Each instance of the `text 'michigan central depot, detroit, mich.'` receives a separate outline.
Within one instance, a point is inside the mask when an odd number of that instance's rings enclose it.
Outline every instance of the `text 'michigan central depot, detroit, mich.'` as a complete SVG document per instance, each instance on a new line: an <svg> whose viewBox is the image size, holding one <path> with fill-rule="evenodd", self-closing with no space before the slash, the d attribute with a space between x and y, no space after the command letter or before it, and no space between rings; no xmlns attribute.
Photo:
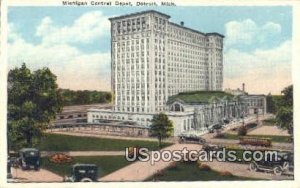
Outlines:
<svg viewBox="0 0 300 188"><path fill-rule="evenodd" d="M67 6L85 6L89 5L96 6L160 6L175 6L177 5L173 2L165 1L158 2L152 1L154 2L146 1L139 1L135 2L127 1L62 1L62 5Z"/></svg>
<svg viewBox="0 0 300 188"><path fill-rule="evenodd" d="M215 32L205 33L186 27L183 21L178 24L169 21L170 16L154 10L149 10L110 18L111 26L111 83L114 104L112 108L106 109L93 108L87 111L87 124L104 125L108 129L112 129L122 134L138 136L147 136L153 115L162 112L168 115L174 126L174 136L187 133L203 134L208 131L208 128L217 124L223 124L224 120L230 121L235 119L239 119L254 113L264 114L266 110L266 99L264 95L248 95L245 91L245 84L241 90L223 90L223 35Z"/></svg>

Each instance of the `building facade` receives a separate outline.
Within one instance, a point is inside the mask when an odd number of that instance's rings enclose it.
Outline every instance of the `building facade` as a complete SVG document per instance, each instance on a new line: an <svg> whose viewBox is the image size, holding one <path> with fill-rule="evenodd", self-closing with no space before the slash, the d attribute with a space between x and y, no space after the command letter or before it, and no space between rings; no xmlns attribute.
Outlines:
<svg viewBox="0 0 300 188"><path fill-rule="evenodd" d="M156 11L145 11L127 15L111 18L111 55L112 91L114 94L114 107L111 109L88 109L87 118L88 123L95 124L112 123L121 121L130 126L138 129L150 127L153 116L160 112L166 113L174 126L174 136L188 132L195 132L202 134L206 132L208 128L216 124L223 124L225 119L231 120L240 118L247 115L249 111L247 108L248 103L243 101L237 96L223 92L223 35L216 33L204 33L185 27L183 21L179 24L169 22L170 16ZM248 97L244 99L248 102Z"/></svg>
<svg viewBox="0 0 300 188"><path fill-rule="evenodd" d="M115 112L138 113L155 113L167 110L167 101L169 96L175 95L181 92L205 90L222 90L223 80L223 35L216 33L204 33L185 27L183 23L177 24L169 21L170 16L156 11L145 11L132 14L111 18L111 50L112 90L114 94Z"/></svg>
<svg viewBox="0 0 300 188"><path fill-rule="evenodd" d="M263 115L267 113L266 104L266 96L264 95L241 95L240 97L244 105L247 106L247 113L250 114L261 114Z"/></svg>

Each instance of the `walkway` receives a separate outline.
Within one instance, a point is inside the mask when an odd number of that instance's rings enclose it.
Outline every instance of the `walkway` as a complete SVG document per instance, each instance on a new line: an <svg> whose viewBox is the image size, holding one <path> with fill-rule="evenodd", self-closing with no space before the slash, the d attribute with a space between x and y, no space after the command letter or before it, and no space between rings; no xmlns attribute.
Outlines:
<svg viewBox="0 0 300 188"><path fill-rule="evenodd" d="M99 181L109 181L107 182L116 181L143 181L152 176L159 170L161 170L167 168L172 162L172 160L168 162L167 162L160 160L153 165L152 166L150 161L146 162L144 162L138 161L114 172L110 174L99 179ZM170 146L161 150L161 151L166 150L172 151L177 150L181 150L185 147L189 150L201 150L202 146L201 145L191 144L177 144Z"/></svg>
<svg viewBox="0 0 300 188"><path fill-rule="evenodd" d="M49 171L44 169L40 169L39 171L29 170L24 171L19 168L11 168L12 174L12 176L15 178L12 180L19 182L58 182L63 182L63 177L60 176Z"/></svg>

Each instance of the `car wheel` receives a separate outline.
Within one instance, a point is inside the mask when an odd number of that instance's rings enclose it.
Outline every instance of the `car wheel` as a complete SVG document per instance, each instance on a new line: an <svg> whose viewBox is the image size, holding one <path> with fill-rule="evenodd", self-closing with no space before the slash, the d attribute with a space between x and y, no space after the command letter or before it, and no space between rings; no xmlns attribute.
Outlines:
<svg viewBox="0 0 300 188"><path fill-rule="evenodd" d="M253 172L257 171L257 165L255 163L251 162L249 166L250 171L255 171Z"/></svg>
<svg viewBox="0 0 300 188"><path fill-rule="evenodd" d="M274 174L279 176L280 175L282 174L282 170L281 167L277 166L273 169Z"/></svg>
<svg viewBox="0 0 300 188"><path fill-rule="evenodd" d="M282 166L283 171L284 170L288 170L290 165L289 166L289 162L284 162Z"/></svg>
<svg viewBox="0 0 300 188"><path fill-rule="evenodd" d="M89 178L84 178L79 181L81 182L91 182L93 181Z"/></svg>

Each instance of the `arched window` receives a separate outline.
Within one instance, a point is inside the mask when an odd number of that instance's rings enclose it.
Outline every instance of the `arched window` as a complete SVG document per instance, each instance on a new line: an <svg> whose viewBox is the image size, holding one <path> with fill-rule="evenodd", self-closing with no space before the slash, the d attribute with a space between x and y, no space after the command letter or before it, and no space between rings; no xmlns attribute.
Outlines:
<svg viewBox="0 0 300 188"><path fill-rule="evenodd" d="M174 107L174 111L181 111L181 106L179 104L175 104Z"/></svg>
<svg viewBox="0 0 300 188"><path fill-rule="evenodd" d="M184 110L181 104L175 103L177 104L172 105L171 107L171 111L184 111Z"/></svg>

